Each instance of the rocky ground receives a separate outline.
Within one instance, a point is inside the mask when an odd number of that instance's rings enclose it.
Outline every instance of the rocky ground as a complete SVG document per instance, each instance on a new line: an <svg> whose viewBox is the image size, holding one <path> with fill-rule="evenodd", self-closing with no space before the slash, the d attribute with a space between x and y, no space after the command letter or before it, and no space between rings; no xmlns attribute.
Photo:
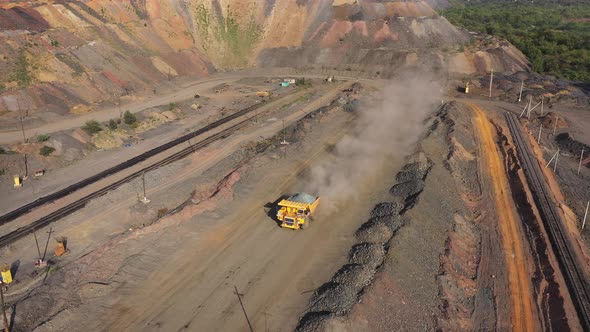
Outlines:
<svg viewBox="0 0 590 332"><path fill-rule="evenodd" d="M505 329L510 326L510 304L506 290L509 284L503 258L503 250L497 239L499 235L493 211L485 192L488 185L480 171L478 144L471 128L471 121L466 109L452 103L444 107L431 123L430 129L400 172L395 177L397 183L390 189L391 201L377 204L371 212L371 219L356 231L357 244L350 249L348 262L326 283L317 289L297 328L301 331L346 331L424 330L464 331ZM540 222L528 203L531 199L522 182L525 176L508 168L516 209L524 222L522 234L527 251L532 258L529 262L534 277L530 281L534 287L539 309L545 315L537 316L538 324L549 329L580 329L578 323L571 315L573 308L569 299L564 293L565 285L561 276L555 269L557 264L550 250ZM513 165L515 155L505 155L506 163Z"/></svg>

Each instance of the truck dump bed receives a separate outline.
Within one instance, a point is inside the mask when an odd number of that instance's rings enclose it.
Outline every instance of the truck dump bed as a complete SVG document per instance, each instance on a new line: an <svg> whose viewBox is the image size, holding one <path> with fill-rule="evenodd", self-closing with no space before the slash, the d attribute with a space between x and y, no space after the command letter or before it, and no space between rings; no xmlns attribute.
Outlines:
<svg viewBox="0 0 590 332"><path fill-rule="evenodd" d="M319 202L319 197L304 193L297 193L286 199L281 200L278 205L282 207L287 207L297 209L301 209L306 210L308 207L312 215Z"/></svg>

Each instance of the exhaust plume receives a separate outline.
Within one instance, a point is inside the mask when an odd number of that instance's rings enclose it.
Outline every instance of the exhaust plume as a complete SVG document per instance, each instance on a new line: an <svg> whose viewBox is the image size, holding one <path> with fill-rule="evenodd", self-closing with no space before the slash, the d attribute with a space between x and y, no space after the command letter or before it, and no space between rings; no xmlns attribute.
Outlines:
<svg viewBox="0 0 590 332"><path fill-rule="evenodd" d="M424 129L423 120L435 110L441 99L441 85L434 79L425 78L423 74L419 75L408 73L386 84L380 92L381 96L380 101L371 105L362 102L358 112L359 117L353 131L336 144L333 157L312 168L309 180L304 187L309 193L316 193L322 197L322 205L327 206L328 210L348 199L354 199L355 193L374 172L384 165L388 158L402 158L410 153Z"/></svg>

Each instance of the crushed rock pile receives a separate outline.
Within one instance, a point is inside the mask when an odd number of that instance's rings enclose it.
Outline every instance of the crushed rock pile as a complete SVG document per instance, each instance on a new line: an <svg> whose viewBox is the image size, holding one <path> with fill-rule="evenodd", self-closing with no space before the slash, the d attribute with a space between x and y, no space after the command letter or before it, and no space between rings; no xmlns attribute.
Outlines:
<svg viewBox="0 0 590 332"><path fill-rule="evenodd" d="M348 263L340 268L329 281L316 290L305 313L299 322L296 331L303 332L325 331L337 317L348 313L359 300L359 296L372 281L377 271L385 260L390 240L405 222L404 212L411 208L416 202L424 187L424 181L433 164L423 152L418 152L408 158L407 163L396 176L397 183L390 189L390 193L393 197L393 201L376 204L370 214L370 218L355 232L357 243L350 249Z"/></svg>

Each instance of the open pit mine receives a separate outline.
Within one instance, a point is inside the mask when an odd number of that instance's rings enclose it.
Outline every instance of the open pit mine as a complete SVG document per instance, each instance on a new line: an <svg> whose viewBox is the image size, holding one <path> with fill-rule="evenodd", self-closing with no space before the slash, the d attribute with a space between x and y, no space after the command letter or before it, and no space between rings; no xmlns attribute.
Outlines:
<svg viewBox="0 0 590 332"><path fill-rule="evenodd" d="M457 28L437 13L448 1L310 0L49 0L33 1L1 0L0 5L0 274L2 295L0 327L7 331L536 331L590 331L589 232L585 228L590 197L590 97L582 85L534 73L527 58L506 40Z"/></svg>

